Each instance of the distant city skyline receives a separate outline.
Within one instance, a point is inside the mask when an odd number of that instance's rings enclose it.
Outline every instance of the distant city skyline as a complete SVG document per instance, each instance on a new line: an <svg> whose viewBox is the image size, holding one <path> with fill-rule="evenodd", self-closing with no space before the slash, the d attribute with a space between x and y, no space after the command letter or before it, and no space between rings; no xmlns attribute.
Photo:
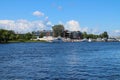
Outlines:
<svg viewBox="0 0 120 80"><path fill-rule="evenodd" d="M6 29L13 30L17 32L23 33L28 32L40 30L51 30L51 27L56 24L63 24L66 30L76 31L79 30L83 32L85 31L89 33L99 34L105 31L106 31L112 36L120 36L120 4L119 6L120 2L119 0L10 0L1 0L0 3L0 29Z"/></svg>

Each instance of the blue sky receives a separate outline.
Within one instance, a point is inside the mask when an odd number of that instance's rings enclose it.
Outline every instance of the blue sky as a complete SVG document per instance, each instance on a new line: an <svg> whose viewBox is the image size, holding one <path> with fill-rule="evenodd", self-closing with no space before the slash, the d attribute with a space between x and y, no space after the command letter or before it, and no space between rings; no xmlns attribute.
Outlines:
<svg viewBox="0 0 120 80"><path fill-rule="evenodd" d="M119 34L120 34L120 9L120 1L118 0L1 0L0 3L0 18L1 22L0 23L2 25L2 29L7 23L7 27L5 28L9 28L8 23L13 24L8 21L12 21L15 23L19 23L23 22L27 24L27 22L32 23L37 23L33 25L38 25L37 21L38 22L39 22L45 26L49 23L49 25L52 25L60 23L64 24L65 26L68 25L72 27L69 28L75 28L81 27L78 29L88 31L90 32L92 30L93 32L97 32L107 31L110 33L114 32L114 31ZM43 14L44 15L32 15L37 11ZM48 19L48 23L45 23L45 19L47 18ZM6 24L3 22L7 20ZM20 27L18 24L17 27ZM67 30L69 27L67 26ZM36 28L39 29L39 28L40 27ZM11 27L10 29L12 29ZM27 29L29 29L28 27ZM15 28L15 25L14 26ZM76 26L78 27L75 27Z"/></svg>

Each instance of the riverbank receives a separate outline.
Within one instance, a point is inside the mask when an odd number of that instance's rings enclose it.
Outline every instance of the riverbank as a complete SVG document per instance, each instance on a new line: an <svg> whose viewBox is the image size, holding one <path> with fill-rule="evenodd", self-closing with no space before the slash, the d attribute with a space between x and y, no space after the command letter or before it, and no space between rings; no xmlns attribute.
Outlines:
<svg viewBox="0 0 120 80"><path fill-rule="evenodd" d="M77 39L73 40L75 39L71 40L67 39L62 39L62 42L120 42L120 41L116 40L111 40L111 39L106 41L102 40L92 39L87 39L75 40ZM0 44L13 43L22 43L20 42L24 43L37 42L52 42L54 41L41 40L11 40L7 42L4 42L0 43Z"/></svg>
<svg viewBox="0 0 120 80"><path fill-rule="evenodd" d="M46 42L48 41L40 40L13 40L6 42L9 43L15 43L26 42L24 43L29 42Z"/></svg>

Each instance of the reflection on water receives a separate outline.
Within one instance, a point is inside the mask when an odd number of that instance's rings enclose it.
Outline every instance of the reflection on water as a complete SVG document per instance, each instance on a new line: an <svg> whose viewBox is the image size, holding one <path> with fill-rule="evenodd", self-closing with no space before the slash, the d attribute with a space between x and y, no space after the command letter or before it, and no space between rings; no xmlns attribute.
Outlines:
<svg viewBox="0 0 120 80"><path fill-rule="evenodd" d="M34 43L22 43L4 44L0 44L0 79L3 80L17 80L15 79L22 80L120 80L120 51L119 47L120 43L115 42L107 43L102 42L90 43L81 42L81 43Z"/></svg>

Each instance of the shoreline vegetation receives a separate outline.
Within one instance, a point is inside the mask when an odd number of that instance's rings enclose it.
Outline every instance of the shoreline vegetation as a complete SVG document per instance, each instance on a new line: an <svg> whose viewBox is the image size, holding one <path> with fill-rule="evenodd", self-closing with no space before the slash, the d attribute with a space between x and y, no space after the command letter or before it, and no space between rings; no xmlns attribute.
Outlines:
<svg viewBox="0 0 120 80"><path fill-rule="evenodd" d="M8 41L8 43L18 43L25 42L23 43L32 42L48 42L44 40L17 40L15 41Z"/></svg>
<svg viewBox="0 0 120 80"><path fill-rule="evenodd" d="M12 41L4 42L0 43L0 44L4 44L13 43L34 43L32 42L38 43L36 42L40 43L38 42L46 43L48 41L42 40L21 40L23 41L19 40L15 40L17 41Z"/></svg>
<svg viewBox="0 0 120 80"><path fill-rule="evenodd" d="M47 43L51 41L39 40L25 40L21 41L17 40L18 41L9 41L6 43L35 43L33 42L37 43L41 43L42 42L43 43ZM62 41L65 42L120 42L120 41ZM0 43L1 44L7 44L4 42L2 43Z"/></svg>
<svg viewBox="0 0 120 80"><path fill-rule="evenodd" d="M15 31L10 30L0 29L0 43L4 43L2 44L7 43L12 43L25 42L47 42L43 40L30 40L32 39L36 39L36 36L31 33L20 34L13 32Z"/></svg>
<svg viewBox="0 0 120 80"><path fill-rule="evenodd" d="M51 42L58 38L62 38L60 39L64 42L119 42L120 40L120 39L110 38L107 32L106 31L98 35L94 34L88 34L87 32L75 31L71 31L65 30L64 26L62 25L55 25L52 27L52 31L48 31L44 30L42 31L38 31L34 32L36 31L25 33L16 33L15 31L11 30L0 29L0 43L13 43L17 42L15 43L20 42Z"/></svg>
<svg viewBox="0 0 120 80"><path fill-rule="evenodd" d="M35 43L39 42L37 43L41 42L44 43L42 42L46 43L51 41L41 40L24 40L20 41L22 40L18 40L16 41L8 41L7 43L30 43L37 42ZM93 40L91 41L87 40L89 41L78 40L75 40L71 41L62 41L65 42L120 42L119 40L113 41L101 41ZM1 43L4 44L5 44L5 43Z"/></svg>

